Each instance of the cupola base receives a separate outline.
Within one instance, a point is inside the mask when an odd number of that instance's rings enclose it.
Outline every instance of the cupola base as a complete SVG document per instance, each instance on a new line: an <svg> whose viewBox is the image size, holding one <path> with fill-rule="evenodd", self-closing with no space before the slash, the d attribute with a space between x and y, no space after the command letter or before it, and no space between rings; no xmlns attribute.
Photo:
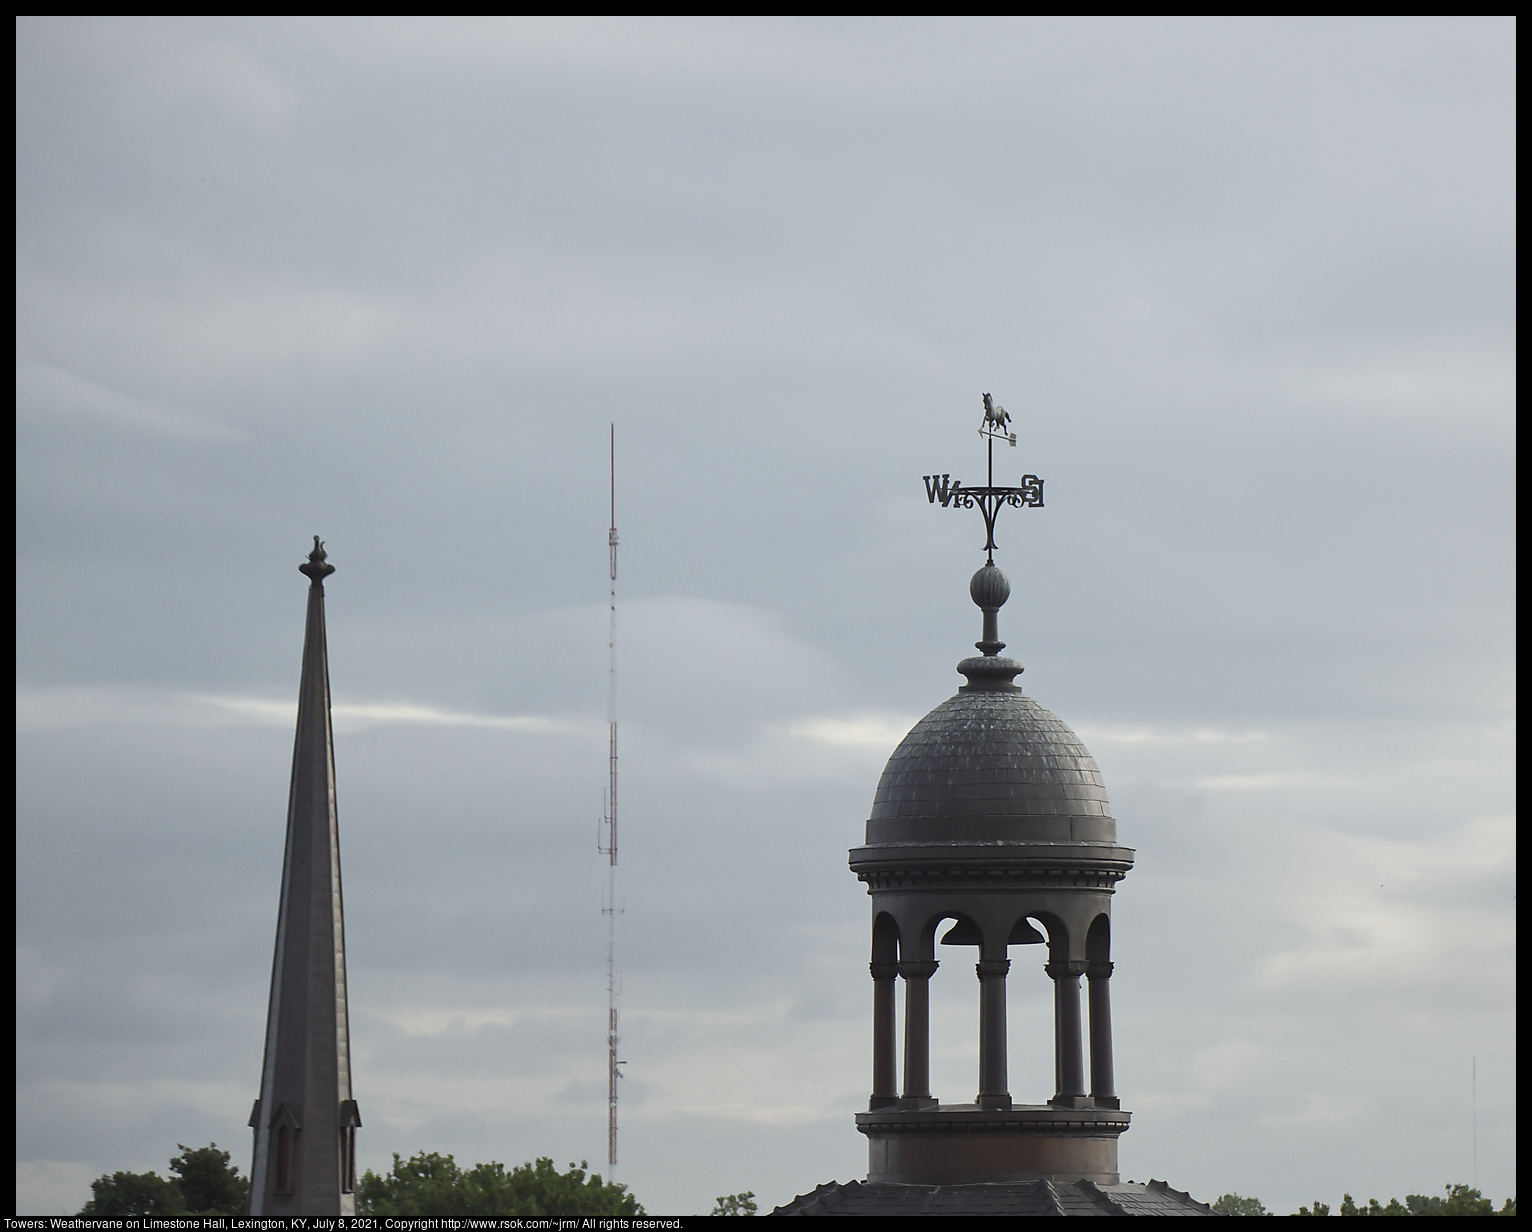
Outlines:
<svg viewBox="0 0 1532 1232"><path fill-rule="evenodd" d="M1119 1184L1117 1137L1129 1127L1130 1113L1102 1108L1062 1108L1049 1105L1020 1105L1004 1110L973 1105L940 1105L934 1109L886 1108L856 1115L857 1128L869 1138L869 1182L942 1185L1044 1180L1065 1183L1087 1180L1099 1185Z"/></svg>

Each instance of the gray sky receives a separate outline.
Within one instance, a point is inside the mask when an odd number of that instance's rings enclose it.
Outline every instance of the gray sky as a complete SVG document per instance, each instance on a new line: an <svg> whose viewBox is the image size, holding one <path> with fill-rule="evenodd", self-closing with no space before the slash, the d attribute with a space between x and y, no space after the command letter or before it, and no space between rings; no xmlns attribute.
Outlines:
<svg viewBox="0 0 1532 1232"><path fill-rule="evenodd" d="M847 869L883 762L910 724L953 692L979 624L965 581L982 559L979 517L929 506L920 475L980 476L979 393L994 391L1022 438L1004 466L1045 477L1047 508L1003 514L997 559L1014 583L1000 626L1029 692L1077 730L1098 759L1135 867L1116 898L1114 1001L1125 1179L1163 1178L1204 1201L1236 1189L1285 1214L1305 1201L1429 1192L1474 1178L1471 1061L1477 1056L1477 1183L1497 1202L1513 1191L1513 32L1509 19L1029 19L1016 21L238 20L26 18L19 25L19 1210L76 1211L103 1171L160 1169L179 1143L219 1142L249 1171L247 1113L259 1079L306 583L295 570L318 532L338 570L327 586L361 1162L435 1149L471 1161L605 1160L603 863L593 848L605 771L606 425L617 423L622 585L624 1180L652 1212L706 1212L717 1194L751 1189L769 1206L868 1166L852 1117L870 1086L867 898ZM976 983L951 963L933 980L933 1090L956 1101L975 1090ZM1035 1103L1051 1093L1048 981L1018 961L1011 983L1012 1094Z"/></svg>

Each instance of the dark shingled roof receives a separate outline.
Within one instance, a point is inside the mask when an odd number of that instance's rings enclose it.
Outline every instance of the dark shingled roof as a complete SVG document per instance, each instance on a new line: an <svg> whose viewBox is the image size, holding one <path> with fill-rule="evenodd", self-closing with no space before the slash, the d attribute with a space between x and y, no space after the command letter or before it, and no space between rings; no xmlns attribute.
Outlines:
<svg viewBox="0 0 1532 1232"><path fill-rule="evenodd" d="M942 1185L857 1182L825 1184L770 1213L785 1216L1183 1216L1216 1215L1209 1205L1195 1201L1161 1181L1100 1185L1084 1180L1071 1183L1036 1181Z"/></svg>
<svg viewBox="0 0 1532 1232"><path fill-rule="evenodd" d="M934 709L913 728L890 757L877 788L867 828L867 843L972 840L1050 841L1089 840L1115 842L1116 830L1101 774L1088 750L1066 724L1019 690L991 692L960 692Z"/></svg>

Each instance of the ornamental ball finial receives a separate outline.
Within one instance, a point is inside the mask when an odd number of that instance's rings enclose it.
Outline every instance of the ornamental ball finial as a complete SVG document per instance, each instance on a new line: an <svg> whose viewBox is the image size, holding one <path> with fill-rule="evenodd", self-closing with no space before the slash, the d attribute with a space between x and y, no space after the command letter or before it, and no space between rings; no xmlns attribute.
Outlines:
<svg viewBox="0 0 1532 1232"><path fill-rule="evenodd" d="M316 534L314 538L314 550L309 554L307 563L299 566L299 571L310 578L312 585L321 589L323 579L335 571L335 567L327 563L322 541Z"/></svg>
<svg viewBox="0 0 1532 1232"><path fill-rule="evenodd" d="M1010 594L1010 583L1001 569L991 563L987 563L972 576L969 589L972 601L985 612L995 611L1005 604Z"/></svg>

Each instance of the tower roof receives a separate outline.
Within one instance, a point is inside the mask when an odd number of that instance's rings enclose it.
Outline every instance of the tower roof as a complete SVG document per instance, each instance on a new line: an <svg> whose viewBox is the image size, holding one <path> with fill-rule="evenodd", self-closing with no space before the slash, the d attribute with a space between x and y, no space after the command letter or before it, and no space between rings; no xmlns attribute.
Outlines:
<svg viewBox="0 0 1532 1232"><path fill-rule="evenodd" d="M774 1215L910 1216L915 1215L962 1216L1215 1216L1213 1209L1158 1180L1103 1185L1084 1180L1071 1183L1036 1180L1005 1183L932 1185L862 1182L823 1185L770 1212Z"/></svg>
<svg viewBox="0 0 1532 1232"><path fill-rule="evenodd" d="M851 863L858 876L914 862L974 869L1029 866L1063 868L1087 865L1116 880L1132 866L1133 851L1117 845L1116 825L1099 768L1075 732L1013 682L1025 670L1020 662L1002 655L995 616L1010 594L1010 584L1000 569L989 561L970 580L970 595L984 616L979 656L969 656L956 665L968 682L915 725L889 758L878 784L866 826L866 845L852 850Z"/></svg>
<svg viewBox="0 0 1532 1232"><path fill-rule="evenodd" d="M1013 685L1006 689L964 689L935 708L914 726L889 759L877 786L866 832L868 844L907 842L1116 842L1116 828L1100 772L1086 747L1067 725Z"/></svg>
<svg viewBox="0 0 1532 1232"><path fill-rule="evenodd" d="M1079 738L1063 721L1025 694L1013 680L1025 670L1018 661L999 655L1005 644L998 639L995 614L1010 596L1010 584L1004 573L990 561L972 576L969 595L984 613L984 634L976 645L982 655L965 658L956 667L968 682L914 726L889 759L877 787L867 826L867 845L953 843L1005 844L1068 843L1116 844L1116 828L1099 768Z"/></svg>

